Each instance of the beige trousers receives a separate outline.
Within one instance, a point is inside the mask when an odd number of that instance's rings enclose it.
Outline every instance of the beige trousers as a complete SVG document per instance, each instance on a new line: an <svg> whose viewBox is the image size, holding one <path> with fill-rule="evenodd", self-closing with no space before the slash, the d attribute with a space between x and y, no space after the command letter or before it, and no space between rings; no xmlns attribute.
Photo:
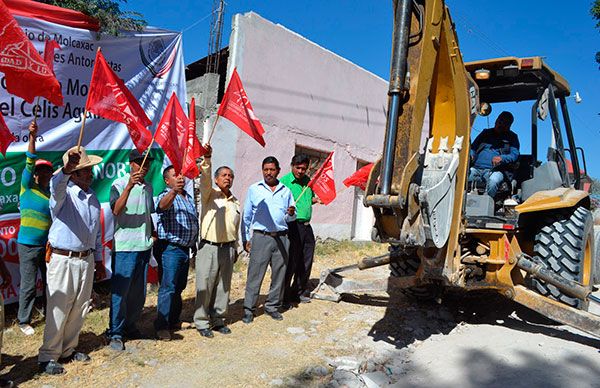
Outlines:
<svg viewBox="0 0 600 388"><path fill-rule="evenodd" d="M39 351L38 362L45 362L71 356L74 351L79 339L79 334L83 325L85 317L91 308L91 297L94 275L94 259L92 254L80 259L52 253L50 261L47 265L47 284L46 291L47 301L46 322L43 343Z"/></svg>
<svg viewBox="0 0 600 388"><path fill-rule="evenodd" d="M232 272L236 251L233 243L223 247L219 247L208 244L204 244L197 254L196 263L196 292L194 322L197 329L207 329L211 326L220 326L224 325L224 319L229 303L229 295L231 284Z"/></svg>

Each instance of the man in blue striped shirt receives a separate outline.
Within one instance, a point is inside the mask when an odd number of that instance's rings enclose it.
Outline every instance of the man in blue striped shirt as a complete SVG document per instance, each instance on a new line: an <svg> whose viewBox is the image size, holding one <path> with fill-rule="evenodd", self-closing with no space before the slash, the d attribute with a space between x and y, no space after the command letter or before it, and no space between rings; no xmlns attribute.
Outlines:
<svg viewBox="0 0 600 388"><path fill-rule="evenodd" d="M157 230L158 238L155 251L160 268L161 278L157 304L157 318L154 324L158 338L162 340L171 340L170 330L178 329L182 305L181 294L186 286L189 267L189 258L190 250L196 243L199 229L198 216L193 198L184 189L184 179L181 174L177 175L172 165L164 169L163 176L167 187L157 198L158 204L157 208L158 220Z"/></svg>
<svg viewBox="0 0 600 388"><path fill-rule="evenodd" d="M267 267L271 265L271 284L265 307L265 313L275 320L283 320L282 316L278 310L281 305L283 294L283 286L288 261L289 241L287 235L288 227L287 223L295 220L295 204L291 191L277 179L280 169L278 160L271 156L264 159L262 165L263 179L249 187L244 206L242 236L245 250L250 253L250 257L245 294L243 322L249 324L253 320L261 284L266 272Z"/></svg>

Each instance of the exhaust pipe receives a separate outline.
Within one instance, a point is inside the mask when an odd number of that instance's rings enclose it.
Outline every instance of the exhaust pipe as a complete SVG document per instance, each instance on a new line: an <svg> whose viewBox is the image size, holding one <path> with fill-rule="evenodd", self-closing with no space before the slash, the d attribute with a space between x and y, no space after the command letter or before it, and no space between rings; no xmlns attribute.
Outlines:
<svg viewBox="0 0 600 388"><path fill-rule="evenodd" d="M394 152L398 128L398 121L400 110L402 93L405 88L407 70L408 66L408 48L410 32L410 26L412 7L412 0L394 0L394 24L392 50L391 70L389 88L388 94L390 97L388 108L388 113L386 133L384 148L381 178L381 187L380 194L389 196L390 192L394 161Z"/></svg>

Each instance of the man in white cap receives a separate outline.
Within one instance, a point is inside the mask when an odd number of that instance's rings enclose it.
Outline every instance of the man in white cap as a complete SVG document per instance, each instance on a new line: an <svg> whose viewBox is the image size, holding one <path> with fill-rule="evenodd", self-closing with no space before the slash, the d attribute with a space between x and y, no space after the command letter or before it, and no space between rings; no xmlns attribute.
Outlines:
<svg viewBox="0 0 600 388"><path fill-rule="evenodd" d="M47 304L46 323L43 342L39 352L38 361L40 372L48 374L61 374L66 372L60 362L79 361L87 362L91 358L86 354L75 351L85 316L91 308L91 294L94 278L95 262L101 264L101 207L94 191L90 188L93 178L92 167L102 161L101 157L87 154L84 148L73 147L63 155L64 167L56 171L50 182L50 199L49 203L52 220L48 238L51 252L47 266Z"/></svg>

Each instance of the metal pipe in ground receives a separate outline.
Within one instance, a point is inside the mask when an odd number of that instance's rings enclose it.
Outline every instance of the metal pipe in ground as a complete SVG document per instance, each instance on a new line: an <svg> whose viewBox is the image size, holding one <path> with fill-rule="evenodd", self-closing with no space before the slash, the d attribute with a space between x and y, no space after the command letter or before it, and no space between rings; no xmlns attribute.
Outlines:
<svg viewBox="0 0 600 388"><path fill-rule="evenodd" d="M556 287L563 292L568 295L585 301L589 298L591 298L591 290L574 281L565 278L546 268L542 265L535 262L529 259L522 253L517 262L517 267L525 271L535 277L543 281Z"/></svg>

